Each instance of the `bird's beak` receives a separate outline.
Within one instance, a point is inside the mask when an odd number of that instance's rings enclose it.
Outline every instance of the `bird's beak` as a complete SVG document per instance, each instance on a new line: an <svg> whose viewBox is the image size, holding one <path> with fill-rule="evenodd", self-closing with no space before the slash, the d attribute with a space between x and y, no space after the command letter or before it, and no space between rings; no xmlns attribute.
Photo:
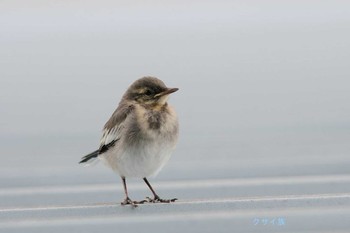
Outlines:
<svg viewBox="0 0 350 233"><path fill-rule="evenodd" d="M168 89L162 92L155 95L156 98L159 97L163 96L168 95L175 92L179 90L178 88L168 88Z"/></svg>

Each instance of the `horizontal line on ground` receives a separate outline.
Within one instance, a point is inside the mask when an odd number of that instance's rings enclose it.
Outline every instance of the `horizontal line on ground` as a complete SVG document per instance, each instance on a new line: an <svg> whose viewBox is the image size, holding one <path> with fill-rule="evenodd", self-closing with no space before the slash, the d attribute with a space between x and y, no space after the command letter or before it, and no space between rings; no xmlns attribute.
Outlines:
<svg viewBox="0 0 350 233"><path fill-rule="evenodd" d="M169 190L185 188L188 189L207 188L224 187L246 186L287 185L317 184L336 183L350 183L350 175L319 175L315 176L298 176L276 177L249 178L229 179L216 179L194 180L170 181L157 182L151 183L158 189ZM74 185L49 186L5 188L0 190L0 196L28 195L49 194L79 193L112 191L121 190L122 188L121 184L113 183L108 184L94 184L84 185L80 184ZM131 183L127 185L130 190L143 190L146 185L142 182L138 183Z"/></svg>
<svg viewBox="0 0 350 233"><path fill-rule="evenodd" d="M144 214L130 215L111 215L85 216L79 217L73 216L67 217L67 216L56 218L44 218L40 219L34 218L20 219L0 222L0 229L9 228L16 228L58 226L75 226L80 225L85 226L103 224L120 224L141 223L152 222L156 223L165 222L201 221L206 221L227 220L231 221L235 219L245 219L249 221L242 221L248 224L252 224L253 218L279 217L283 217L287 223L293 218L302 218L305 223L314 221L317 216L321 219L325 219L325 221L332 221L342 219L344 221L350 217L350 209L338 206L330 208L328 207L304 208L277 209L266 209L258 210L254 209L246 210L234 210L236 209L221 211L185 211L174 213L155 213ZM248 227L254 225L246 225Z"/></svg>
<svg viewBox="0 0 350 233"><path fill-rule="evenodd" d="M171 203L171 205L193 205L208 204L231 203L237 204L244 203L270 202L272 201L276 202L297 201L331 201L333 200L338 202L342 200L349 201L350 204L350 193L342 193L338 194L329 194L295 195L273 196L258 197L238 198L209 199L184 200ZM8 208L0 209L0 213L12 212L35 211L65 210L82 209L88 209L112 207L120 206L120 204L114 204L105 203L101 204L79 205L71 205L51 206L41 207L19 208ZM153 205L155 204L148 204L146 203L141 206ZM159 205L165 205L163 204L156 204Z"/></svg>

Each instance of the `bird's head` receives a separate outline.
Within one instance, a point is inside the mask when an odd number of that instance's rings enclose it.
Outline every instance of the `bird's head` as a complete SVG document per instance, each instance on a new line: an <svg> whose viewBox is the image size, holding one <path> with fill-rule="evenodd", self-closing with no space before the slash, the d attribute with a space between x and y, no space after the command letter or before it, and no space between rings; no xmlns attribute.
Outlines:
<svg viewBox="0 0 350 233"><path fill-rule="evenodd" d="M168 98L170 93L176 92L179 88L167 88L164 82L157 78L153 77L144 77L137 80L129 87L124 96L128 100L132 100L144 105L157 106L162 106L167 103Z"/></svg>

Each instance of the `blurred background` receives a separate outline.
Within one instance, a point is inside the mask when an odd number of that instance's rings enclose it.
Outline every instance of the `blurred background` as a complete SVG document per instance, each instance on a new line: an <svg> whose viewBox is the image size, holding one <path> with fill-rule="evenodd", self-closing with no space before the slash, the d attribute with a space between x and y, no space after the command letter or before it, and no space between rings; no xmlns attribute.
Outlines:
<svg viewBox="0 0 350 233"><path fill-rule="evenodd" d="M116 107L123 93L134 80L149 75L158 77L171 87L179 87L180 91L171 96L170 102L178 111L181 127L179 144L169 163L157 177L150 180L167 181L171 180L224 179L349 174L350 162L350 30L350 2L341 0L317 1L238 0L234 1L137 1L91 1L32 1L1 0L0 8L0 184L2 188L115 183L116 188L121 186L120 179L102 164L87 168L78 164L80 158L98 147L102 128ZM122 190L118 189L119 194L109 193L110 201L122 200ZM17 206L19 201L2 201L1 206ZM199 198L200 194L181 193L188 198ZM20 200L24 206L33 200ZM332 187L324 187L324 192L330 192ZM227 196L237 195L231 192Z"/></svg>

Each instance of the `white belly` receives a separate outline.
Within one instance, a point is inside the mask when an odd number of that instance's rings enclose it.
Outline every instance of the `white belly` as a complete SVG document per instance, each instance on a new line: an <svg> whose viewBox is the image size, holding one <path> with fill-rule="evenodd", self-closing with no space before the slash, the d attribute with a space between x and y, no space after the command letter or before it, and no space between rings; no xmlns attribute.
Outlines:
<svg viewBox="0 0 350 233"><path fill-rule="evenodd" d="M124 151L120 151L120 147L117 146L104 154L102 158L111 168L121 176L133 178L142 178L156 175L168 161L175 146L169 143L165 143L161 144L156 141L151 142L146 140L145 142L136 147L128 148Z"/></svg>

